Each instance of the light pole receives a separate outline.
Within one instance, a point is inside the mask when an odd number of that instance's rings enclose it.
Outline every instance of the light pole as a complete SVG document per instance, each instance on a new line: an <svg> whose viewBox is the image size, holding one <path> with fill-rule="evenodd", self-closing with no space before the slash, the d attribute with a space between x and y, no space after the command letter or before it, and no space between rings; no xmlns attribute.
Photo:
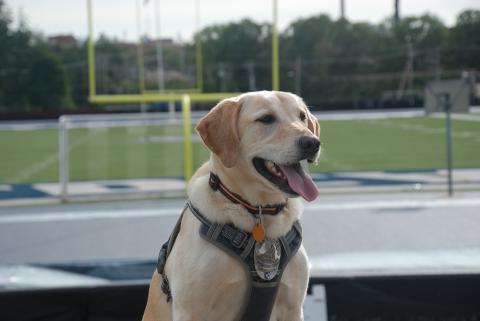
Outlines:
<svg viewBox="0 0 480 321"><path fill-rule="evenodd" d="M395 23L398 23L400 19L400 15L399 10L400 0L394 0L394 19Z"/></svg>
<svg viewBox="0 0 480 321"><path fill-rule="evenodd" d="M89 96L92 97L96 95L96 86L95 63L95 56L93 28L93 23L92 2L91 0L87 0L87 5L88 27L88 65L89 87Z"/></svg>
<svg viewBox="0 0 480 321"><path fill-rule="evenodd" d="M279 53L278 30L277 26L278 20L278 15L277 0L273 0L273 4L272 7L273 11L272 32L272 90L279 90Z"/></svg>
<svg viewBox="0 0 480 321"><path fill-rule="evenodd" d="M145 90L144 67L144 59L143 46L141 20L141 0L136 0L136 22L138 42L137 49L137 58L139 85L139 91L142 95Z"/></svg>
<svg viewBox="0 0 480 321"><path fill-rule="evenodd" d="M195 0L195 35L194 33L195 41L195 51L196 73L196 86L199 92L203 92L203 72L202 51L200 21L200 7L199 0Z"/></svg>
<svg viewBox="0 0 480 321"><path fill-rule="evenodd" d="M161 36L160 13L160 9L159 0L155 0L154 3L155 9L154 7L155 12L156 24L156 36L157 40L156 47L157 72L158 82L158 89L160 92L164 91L165 87L164 72L163 53L161 40Z"/></svg>

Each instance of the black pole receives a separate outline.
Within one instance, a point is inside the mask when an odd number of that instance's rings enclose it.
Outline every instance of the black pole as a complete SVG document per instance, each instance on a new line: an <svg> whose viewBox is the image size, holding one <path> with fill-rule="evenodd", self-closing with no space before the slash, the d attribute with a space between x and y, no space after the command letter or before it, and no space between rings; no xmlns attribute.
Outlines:
<svg viewBox="0 0 480 321"><path fill-rule="evenodd" d="M400 19L399 6L399 1L401 0L394 0L394 19L395 23L398 23Z"/></svg>
<svg viewBox="0 0 480 321"><path fill-rule="evenodd" d="M447 163L448 195L453 197L453 191L452 168L452 154L451 131L451 103L449 94L442 94L440 97L445 113L445 117L446 139L446 157Z"/></svg>

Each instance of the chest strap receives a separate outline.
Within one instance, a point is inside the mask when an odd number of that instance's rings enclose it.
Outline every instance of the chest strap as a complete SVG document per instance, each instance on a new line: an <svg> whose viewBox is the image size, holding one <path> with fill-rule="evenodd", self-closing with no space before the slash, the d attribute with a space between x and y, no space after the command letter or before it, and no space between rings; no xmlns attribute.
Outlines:
<svg viewBox="0 0 480 321"><path fill-rule="evenodd" d="M212 223L203 215L188 201L169 239L161 248L157 264L157 271L162 276L163 280L161 288L167 297L167 302L172 300L172 298L167 276L164 271L166 262L169 255L180 230L181 221L186 208L189 208L192 213L200 222L199 234L204 239L220 249L224 251L239 261L246 271L249 281L247 293L247 304L242 313L242 317L239 321L268 321L270 317L284 270L290 260L297 253L302 241L302 232L300 224L297 220L291 229L286 235L279 238L281 246L281 256L277 275L272 279L268 281L261 279L258 275L255 269L254 258L254 251L255 241L250 233L240 230L231 224Z"/></svg>
<svg viewBox="0 0 480 321"><path fill-rule="evenodd" d="M201 223L199 231L201 237L227 253L238 260L245 269L249 279L249 288L247 292L247 304L242 315L241 321L268 321L272 312L282 275L289 261L295 254L301 245L302 239L302 234L301 227L298 221L295 222L292 228L286 235L279 238L281 249L281 256L277 275L271 280L266 281L259 277L255 269L254 256L254 251L255 241L250 233L240 230L231 224L212 223L204 216L188 201L187 206L194 215Z"/></svg>

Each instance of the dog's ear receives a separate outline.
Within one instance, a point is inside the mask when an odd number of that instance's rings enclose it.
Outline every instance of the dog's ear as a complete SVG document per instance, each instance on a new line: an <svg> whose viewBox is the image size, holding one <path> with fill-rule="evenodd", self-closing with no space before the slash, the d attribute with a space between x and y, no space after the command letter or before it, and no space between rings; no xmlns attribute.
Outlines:
<svg viewBox="0 0 480 321"><path fill-rule="evenodd" d="M308 128L316 137L320 137L320 127L318 121L318 120L313 114L309 112L307 107L307 116Z"/></svg>
<svg viewBox="0 0 480 321"><path fill-rule="evenodd" d="M237 123L241 107L241 103L233 100L224 100L219 103L205 116L200 120L196 128L206 146L219 157L225 167L233 167L236 163L239 151L239 142L238 125Z"/></svg>

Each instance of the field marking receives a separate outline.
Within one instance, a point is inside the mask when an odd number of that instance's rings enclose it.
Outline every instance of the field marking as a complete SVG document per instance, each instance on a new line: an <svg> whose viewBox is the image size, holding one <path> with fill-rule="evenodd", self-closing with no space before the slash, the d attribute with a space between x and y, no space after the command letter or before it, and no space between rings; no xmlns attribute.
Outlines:
<svg viewBox="0 0 480 321"><path fill-rule="evenodd" d="M79 221L102 219L127 219L138 218L161 217L172 217L179 216L183 207L171 207L173 208L157 209L142 209L122 210L118 209L101 211L97 210L85 212L80 212L76 211L68 212L41 214L12 214L0 216L0 224L25 223L37 223L56 222Z"/></svg>
<svg viewBox="0 0 480 321"><path fill-rule="evenodd" d="M464 114L462 114L452 113L451 116L452 119L456 120L465 121L480 122L480 115ZM445 119L445 114L443 113L433 113L431 117L439 119Z"/></svg>
<svg viewBox="0 0 480 321"><path fill-rule="evenodd" d="M29 178L41 171L47 168L57 162L59 158L59 150L47 156L42 160L31 165L22 170L16 175L11 177L6 180L8 182L14 182L18 183L25 182ZM94 133L90 133L78 139L71 144L69 144L68 153L72 151L80 145L86 142ZM58 171L58 165L57 168Z"/></svg>
<svg viewBox="0 0 480 321"><path fill-rule="evenodd" d="M445 127L437 128L432 128L427 126L421 125L415 125L404 123L393 122L389 120L383 120L380 122L373 120L368 122L373 125L379 125L385 128L395 128L407 131L415 131L420 132L425 134L438 135L445 135ZM476 141L480 141L480 134L476 132L466 131L462 131L452 130L452 138L471 139Z"/></svg>
<svg viewBox="0 0 480 321"><path fill-rule="evenodd" d="M16 182L21 183L26 181L30 177L54 164L58 159L58 152L51 154L42 160L31 165L26 167L26 168L19 171L21 172L11 177L6 180L8 182Z"/></svg>
<svg viewBox="0 0 480 321"><path fill-rule="evenodd" d="M0 224L36 223L59 222L78 221L104 219L129 219L148 218L171 217L178 217L183 207L180 206L161 209L135 209L121 210L117 209L107 210L97 210L85 212L74 211L66 212L42 214L9 214L0 216ZM480 199L476 198L464 198L460 199L445 199L423 200L372 201L343 203L307 204L303 207L307 211L326 211L392 209L425 208L447 208L470 207L480 206Z"/></svg>
<svg viewBox="0 0 480 321"><path fill-rule="evenodd" d="M464 249L442 249L430 250L424 249L417 251L402 250L388 251L369 251L338 253L333 253L315 256L309 258L311 271L314 276L341 275L384 275L394 274L401 275L409 273L439 273L443 274L461 271L462 273L469 272L471 273L480 271L480 250L476 248L468 248Z"/></svg>
<svg viewBox="0 0 480 321"><path fill-rule="evenodd" d="M311 204L305 205L306 210L314 211L350 210L370 210L393 209L405 209L428 208L451 208L480 206L480 199L476 198L464 198L460 199L443 199L421 200L411 200L381 201L356 202L340 203Z"/></svg>
<svg viewBox="0 0 480 321"><path fill-rule="evenodd" d="M141 137L136 140L140 144L161 143L183 143L184 141L184 136L180 135L146 135L148 136ZM190 139L194 142L202 142L201 137L197 134L192 134Z"/></svg>
<svg viewBox="0 0 480 321"><path fill-rule="evenodd" d="M23 122L13 121L2 121L0 124L0 131L31 131L51 129L58 129L58 121L33 121L29 122L27 121Z"/></svg>
<svg viewBox="0 0 480 321"><path fill-rule="evenodd" d="M363 120L368 119L372 120L377 119L402 118L410 118L425 117L426 114L424 110L420 110L414 109L410 110L406 109L407 110L397 110L381 111L375 110L353 111L348 111L344 112L340 111L336 112L312 112L321 122L325 120L326 121L332 120L336 121L351 120Z"/></svg>

